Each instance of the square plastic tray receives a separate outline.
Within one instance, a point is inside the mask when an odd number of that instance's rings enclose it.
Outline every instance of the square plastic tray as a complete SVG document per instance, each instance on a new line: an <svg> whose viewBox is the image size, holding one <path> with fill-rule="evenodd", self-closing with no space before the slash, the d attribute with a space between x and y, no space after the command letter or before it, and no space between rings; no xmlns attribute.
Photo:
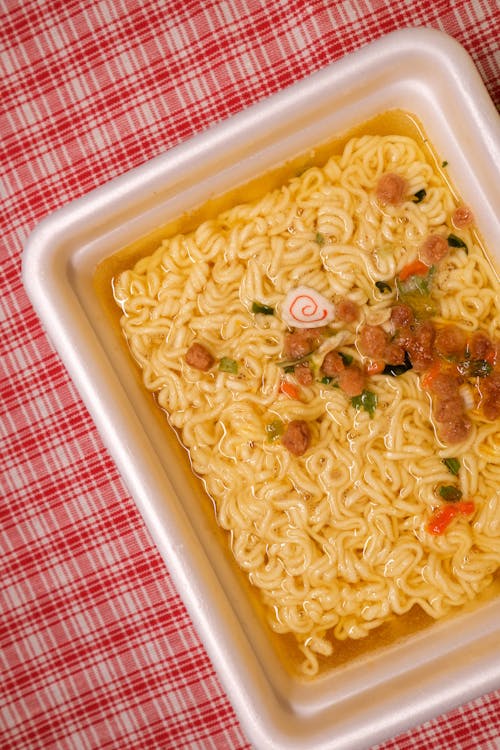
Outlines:
<svg viewBox="0 0 500 750"><path fill-rule="evenodd" d="M388 109L403 109L418 116L437 151L447 156L451 179L474 212L489 250L500 250L498 174L500 170L500 119L470 58L456 42L438 31L409 28L386 36L68 205L42 221L30 237L25 248L23 271L25 287L52 341L68 369L153 536L250 740L262 750L322 749L351 750L365 748L500 685L500 599L483 602L398 643L347 664L308 684L291 676L280 662L231 565L210 528L200 518L192 487L161 435L162 431L133 370L134 366L107 324L92 284L95 267L101 260L173 218L327 139Z"/></svg>

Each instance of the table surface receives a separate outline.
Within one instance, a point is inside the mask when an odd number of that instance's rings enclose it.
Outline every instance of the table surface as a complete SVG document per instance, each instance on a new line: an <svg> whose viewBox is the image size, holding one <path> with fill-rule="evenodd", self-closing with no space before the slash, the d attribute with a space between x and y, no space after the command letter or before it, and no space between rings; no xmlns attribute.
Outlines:
<svg viewBox="0 0 500 750"><path fill-rule="evenodd" d="M21 285L22 243L41 218L58 207L389 31L422 24L448 32L470 52L496 106L500 106L500 7L497 0L374 0L309 0L1 0L0 5L0 61L2 160L2 235L0 247L0 635L1 641L0 746L3 750L32 748L84 749L251 748L170 577L72 382L46 337ZM497 690L379 745L378 750L500 748L500 694Z"/></svg>

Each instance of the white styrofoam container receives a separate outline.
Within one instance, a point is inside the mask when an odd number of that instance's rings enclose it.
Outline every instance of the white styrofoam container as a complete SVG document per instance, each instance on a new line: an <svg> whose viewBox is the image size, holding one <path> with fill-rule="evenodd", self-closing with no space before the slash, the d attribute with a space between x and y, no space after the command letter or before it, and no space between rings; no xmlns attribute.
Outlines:
<svg viewBox="0 0 500 750"><path fill-rule="evenodd" d="M88 194L44 219L28 239L22 261L25 287L51 339L71 375L154 538L248 736L255 746L264 750L351 750L365 748L500 685L500 601L494 598L390 646L344 665L308 684L288 674L271 647L264 628L246 598L233 567L202 518L191 489L163 437L145 394L132 373L133 365L107 324L92 288L92 278L96 264L129 243L201 203L379 113L398 107L417 115L436 149L449 161L448 173L465 201L471 205L489 250L500 253L500 119L470 58L453 39L437 31L420 28L394 32Z"/></svg>

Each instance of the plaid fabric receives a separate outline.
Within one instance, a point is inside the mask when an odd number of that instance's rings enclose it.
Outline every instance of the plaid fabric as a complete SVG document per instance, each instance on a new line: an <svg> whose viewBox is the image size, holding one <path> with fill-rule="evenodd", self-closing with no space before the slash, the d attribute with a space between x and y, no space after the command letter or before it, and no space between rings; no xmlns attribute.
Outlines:
<svg viewBox="0 0 500 750"><path fill-rule="evenodd" d="M497 0L339 0L18 0L0 1L0 132L2 136L0 282L0 636L1 640L0 743L2 750L60 749L250 748L163 564L59 359L50 347L20 284L20 260L23 241L44 214L211 125L385 33L409 25L428 25L449 32L471 53L495 103L500 106L499 7ZM500 748L500 695L497 691L379 746L379 750Z"/></svg>

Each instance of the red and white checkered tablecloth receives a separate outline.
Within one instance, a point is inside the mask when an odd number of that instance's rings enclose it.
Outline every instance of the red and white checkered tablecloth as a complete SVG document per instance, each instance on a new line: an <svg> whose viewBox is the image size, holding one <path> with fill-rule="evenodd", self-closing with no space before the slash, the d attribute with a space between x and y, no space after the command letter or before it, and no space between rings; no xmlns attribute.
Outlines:
<svg viewBox="0 0 500 750"><path fill-rule="evenodd" d="M411 25L427 25L450 33L470 52L496 105L500 106L500 5L494 0L201 0L0 0L0 133L2 138L0 276L0 750L55 748L59 750L207 748L251 748L155 547L62 364L51 347L23 290L20 274L22 244L36 223L47 213L219 121L389 31ZM497 690L377 747L381 750L500 748L500 694Z"/></svg>

